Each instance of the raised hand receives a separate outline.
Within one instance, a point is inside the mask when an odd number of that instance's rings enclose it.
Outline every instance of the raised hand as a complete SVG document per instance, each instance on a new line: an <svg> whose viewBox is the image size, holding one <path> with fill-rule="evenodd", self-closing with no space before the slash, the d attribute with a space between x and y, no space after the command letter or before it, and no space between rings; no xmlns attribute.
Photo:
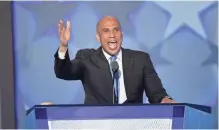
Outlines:
<svg viewBox="0 0 219 130"><path fill-rule="evenodd" d="M67 47L68 45L68 43L70 39L70 21L67 21L66 28L63 26L63 22L64 21L60 20L58 26L58 30L60 42L60 45L61 43L60 47Z"/></svg>

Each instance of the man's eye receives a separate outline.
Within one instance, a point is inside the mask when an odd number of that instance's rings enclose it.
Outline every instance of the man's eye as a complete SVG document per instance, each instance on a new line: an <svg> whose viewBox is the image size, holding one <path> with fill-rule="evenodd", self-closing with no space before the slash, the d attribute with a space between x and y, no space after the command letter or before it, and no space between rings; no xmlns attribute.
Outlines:
<svg viewBox="0 0 219 130"><path fill-rule="evenodd" d="M120 31L120 29L118 28L114 29L117 31Z"/></svg>

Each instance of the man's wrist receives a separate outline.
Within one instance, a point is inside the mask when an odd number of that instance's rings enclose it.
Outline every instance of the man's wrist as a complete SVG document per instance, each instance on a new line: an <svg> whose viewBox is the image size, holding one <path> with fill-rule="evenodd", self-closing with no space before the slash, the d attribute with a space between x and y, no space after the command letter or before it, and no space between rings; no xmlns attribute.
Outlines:
<svg viewBox="0 0 219 130"><path fill-rule="evenodd" d="M66 45L60 44L59 49L60 52L66 52L66 51L68 47L68 45Z"/></svg>

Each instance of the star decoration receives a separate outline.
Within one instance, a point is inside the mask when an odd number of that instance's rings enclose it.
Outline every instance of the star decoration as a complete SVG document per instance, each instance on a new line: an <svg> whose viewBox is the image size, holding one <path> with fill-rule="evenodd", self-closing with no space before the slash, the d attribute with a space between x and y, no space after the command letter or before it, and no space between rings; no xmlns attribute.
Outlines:
<svg viewBox="0 0 219 130"><path fill-rule="evenodd" d="M138 5L139 7L141 3L144 3L140 1L99 1L97 2L88 2L91 7L96 10L97 13L100 18L104 16L111 15L117 17L119 20L123 29L123 32L128 35L134 35L134 28L130 21L129 16L129 15L133 10L137 9ZM124 7L126 8L121 8ZM111 8L113 9L108 9Z"/></svg>
<svg viewBox="0 0 219 130"><path fill-rule="evenodd" d="M208 49L207 41L199 35L187 25L184 25L179 28L178 28L175 33L170 36L165 40L163 41L164 47L162 51L162 53L164 57L168 57L169 60L175 64L181 65L183 64L191 66L196 65L194 66L199 66L210 54L211 53L209 47Z"/></svg>
<svg viewBox="0 0 219 130"><path fill-rule="evenodd" d="M91 44L96 41L96 25L98 21L98 19L95 12L93 8L92 8L88 5L87 4L82 2L81 4L77 6L76 10L70 20L72 24L71 27L71 44L78 48L82 48L86 47L86 48ZM85 22L88 21L89 21L89 23Z"/></svg>
<svg viewBox="0 0 219 130"><path fill-rule="evenodd" d="M168 23L170 16L169 14L160 7L152 2L148 1L143 4L142 4L141 8L140 8L131 14L132 16L133 14L131 21L132 21L134 26L135 26L136 32L136 38L137 38L139 42L145 43L145 44L148 48L152 48L157 45L157 44L163 40L163 36L165 32L166 28L166 26Z"/></svg>
<svg viewBox="0 0 219 130"><path fill-rule="evenodd" d="M122 47L124 48L136 50L140 51L144 51L142 47L140 46L140 42L137 41L139 40L134 39L136 38L130 37L125 35L124 37L123 35L123 40Z"/></svg>
<svg viewBox="0 0 219 130"><path fill-rule="evenodd" d="M208 44L211 51L211 54L208 58L208 59L203 62L202 65L204 65L204 66L213 64L218 65L218 47L215 45L209 42Z"/></svg>
<svg viewBox="0 0 219 130"><path fill-rule="evenodd" d="M208 42L209 40L208 44L211 51L211 53L207 60L202 63L204 66L213 64L217 65L218 63L218 31L218 2L214 2L209 8L207 8L200 13L201 20L203 24L204 30L206 31Z"/></svg>
<svg viewBox="0 0 219 130"><path fill-rule="evenodd" d="M212 2L213 1L202 1L204 2L196 1L186 1L188 2L182 1L176 2L170 1L172 2L161 1L157 1L156 4L157 4L168 11L172 14L172 16L167 27L164 38L166 38L176 31L181 25L186 24L190 26L190 28L194 29L198 34L205 38L206 38L206 35L204 30L199 19L199 12L209 6Z"/></svg>
<svg viewBox="0 0 219 130"><path fill-rule="evenodd" d="M162 48L163 44L159 43L155 46L152 48L148 48L144 43L140 42L136 39L132 37L124 36L123 41L124 41L122 47L123 45L123 48L131 49L145 52L149 53L154 66L163 65L168 65L172 63L162 57L160 53Z"/></svg>
<svg viewBox="0 0 219 130"><path fill-rule="evenodd" d="M157 67L155 66L168 65L172 64L170 61L162 57L161 52L161 50L164 44L162 43L158 43L157 45L150 49L146 47L144 43L140 43L140 45L143 51L149 53L154 66Z"/></svg>
<svg viewBox="0 0 219 130"><path fill-rule="evenodd" d="M205 30L207 37L207 38L209 41L217 46L218 38L218 2L215 2L207 8L201 11L200 14L200 18L202 22L204 30Z"/></svg>
<svg viewBox="0 0 219 130"><path fill-rule="evenodd" d="M28 47L29 44L25 42L26 44L23 45L21 49L16 52L20 54L17 56L18 61L17 59L17 63L20 69L27 69L30 65L31 64L29 60L31 54L27 55L28 53L28 51L29 53L31 49L29 45Z"/></svg>
<svg viewBox="0 0 219 130"><path fill-rule="evenodd" d="M27 95L24 90L23 92L22 89L17 89L17 94L20 96L18 96L21 102L24 103L24 107L27 111L28 109L26 108L29 108L35 105L34 101L31 100L31 98L26 98Z"/></svg>
<svg viewBox="0 0 219 130"><path fill-rule="evenodd" d="M46 35L48 32L52 31L53 34L58 35L57 25L58 25L59 20L69 16L71 11L73 11L73 8L77 6L77 3L75 2L70 2L46 1L42 1L44 2L40 2L20 3L21 6L31 12L36 22L34 38L34 41L41 37Z"/></svg>

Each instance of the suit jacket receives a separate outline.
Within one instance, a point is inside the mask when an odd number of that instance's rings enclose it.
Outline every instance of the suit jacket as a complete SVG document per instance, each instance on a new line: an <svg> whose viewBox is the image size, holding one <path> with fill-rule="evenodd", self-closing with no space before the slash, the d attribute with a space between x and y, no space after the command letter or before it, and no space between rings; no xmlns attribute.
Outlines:
<svg viewBox="0 0 219 130"><path fill-rule="evenodd" d="M82 49L77 52L76 57L72 60L69 59L68 49L65 55L65 59L60 59L58 56L58 49L55 55L55 61L54 68L56 77L61 79L68 80L81 80L83 84L85 93L85 104L113 104L113 91L113 81L108 62L103 53L101 46L97 50L93 49ZM151 60L149 54L144 52L127 49L122 48L122 55L124 82L126 91L127 99L126 103L143 103L143 92L145 91L147 96L150 103L160 103L163 97L167 96L166 90L163 87L161 81L156 72L154 68Z"/></svg>

